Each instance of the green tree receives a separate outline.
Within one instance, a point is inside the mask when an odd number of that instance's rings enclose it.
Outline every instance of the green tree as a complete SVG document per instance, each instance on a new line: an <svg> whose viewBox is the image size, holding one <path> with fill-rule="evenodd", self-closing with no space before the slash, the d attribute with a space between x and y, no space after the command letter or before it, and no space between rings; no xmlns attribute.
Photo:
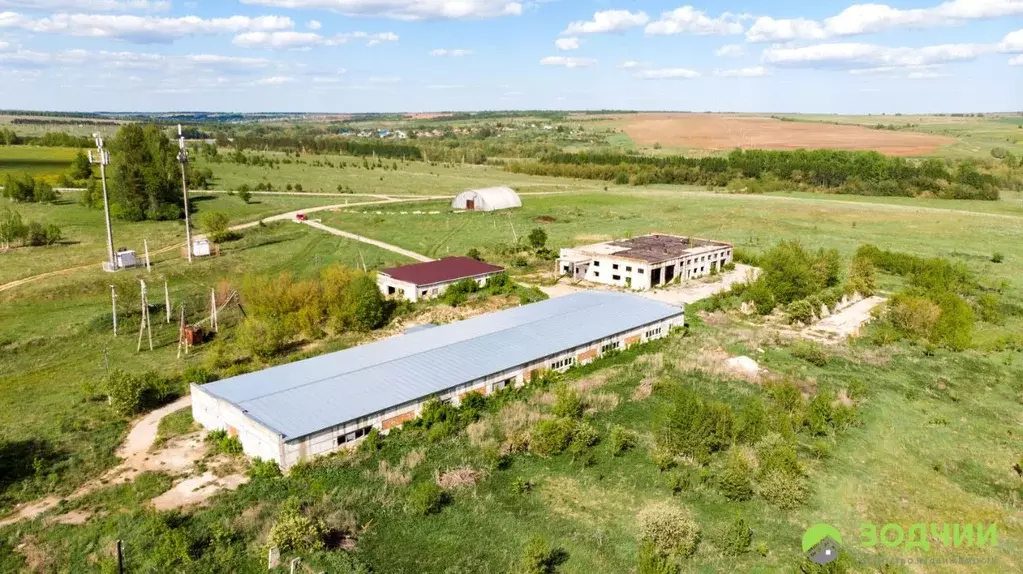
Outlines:
<svg viewBox="0 0 1023 574"><path fill-rule="evenodd" d="M26 231L26 227L19 213L9 207L4 207L0 212L0 249L7 250L13 242L24 237Z"/></svg>
<svg viewBox="0 0 1023 574"><path fill-rule="evenodd" d="M535 228L528 234L528 242L533 248L538 250L545 247L548 239L547 233L541 228Z"/></svg>
<svg viewBox="0 0 1023 574"><path fill-rule="evenodd" d="M344 292L342 299L342 313L349 328L360 331L366 331L374 329L382 325L385 319L385 300L376 283L370 275L362 274L355 278Z"/></svg>
<svg viewBox="0 0 1023 574"><path fill-rule="evenodd" d="M176 160L177 150L160 127L153 125L127 124L119 129L118 133L109 143L111 162L107 169L108 185L112 214L116 217L130 221L178 219L182 214L182 191L180 167Z"/></svg>
<svg viewBox="0 0 1023 574"><path fill-rule="evenodd" d="M68 174L71 179L77 181L82 181L91 178L93 173L91 164L87 155L84 151L79 150L72 161Z"/></svg>
<svg viewBox="0 0 1023 574"><path fill-rule="evenodd" d="M220 242L224 240L229 232L230 219L226 213L217 211L205 214L200 218L200 227L209 237L213 242Z"/></svg>
<svg viewBox="0 0 1023 574"><path fill-rule="evenodd" d="M560 565L566 561L568 557L567 552L560 548L553 548L546 539L540 536L533 536L523 550L520 570L521 574L555 574L559 569Z"/></svg>

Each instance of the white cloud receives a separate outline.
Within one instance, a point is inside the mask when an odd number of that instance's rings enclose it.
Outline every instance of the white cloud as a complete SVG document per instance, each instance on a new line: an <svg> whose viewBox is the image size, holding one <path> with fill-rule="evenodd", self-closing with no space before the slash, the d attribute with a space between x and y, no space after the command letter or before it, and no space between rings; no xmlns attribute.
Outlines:
<svg viewBox="0 0 1023 574"><path fill-rule="evenodd" d="M717 50L716 49L715 55L721 57L740 57L745 55L745 47L740 44L731 44L723 46Z"/></svg>
<svg viewBox="0 0 1023 574"><path fill-rule="evenodd" d="M637 75L638 78L647 79L687 79L696 78L701 75L697 72L692 70L681 68L667 68L663 69L656 69L640 71Z"/></svg>
<svg viewBox="0 0 1023 574"><path fill-rule="evenodd" d="M37 10L80 10L90 12L143 11L168 11L171 7L171 0L0 0L0 8L30 9Z"/></svg>
<svg viewBox="0 0 1023 574"><path fill-rule="evenodd" d="M375 76L369 78L368 81L373 84L390 84L399 83L402 79L398 77L388 76Z"/></svg>
<svg viewBox="0 0 1023 574"><path fill-rule="evenodd" d="M1023 55L1019 56L1017 56L1009 60L1008 64L1011 66L1023 66Z"/></svg>
<svg viewBox="0 0 1023 574"><path fill-rule="evenodd" d="M0 28L19 28L36 33L54 33L89 37L116 38L141 43L164 43L188 36L255 31L274 31L291 29L294 24L290 18L275 16L264 16L256 17L236 16L208 19L192 16L174 18L126 15L56 14L52 16L36 19L13 12L2 12L0 16Z"/></svg>
<svg viewBox="0 0 1023 574"><path fill-rule="evenodd" d="M864 75L885 74L903 72L915 70L927 70L941 67L941 64L930 64L926 65L902 66L884 66L868 68L857 68L848 71L853 75Z"/></svg>
<svg viewBox="0 0 1023 574"><path fill-rule="evenodd" d="M596 60L589 58L581 58L557 56L550 56L542 59L540 63L547 66L562 66L568 68L588 67L596 63Z"/></svg>
<svg viewBox="0 0 1023 574"><path fill-rule="evenodd" d="M354 32L338 34L332 37L325 37L313 32L282 31L278 32L249 32L240 34L234 37L233 44L248 48L259 48L303 50L316 46L335 46L345 44L352 40L364 40L367 46L373 46L385 41L398 41L398 35L389 32L381 33Z"/></svg>
<svg viewBox="0 0 1023 574"><path fill-rule="evenodd" d="M951 0L929 8L911 9L901 9L882 4L858 4L850 6L838 14L821 22L801 18L777 20L769 17L763 17L757 20L747 33L747 40L751 42L774 42L794 40L819 40L842 36L872 33L891 29L926 28L960 25L970 20L995 18L1023 14L1023 0Z"/></svg>
<svg viewBox="0 0 1023 574"><path fill-rule="evenodd" d="M242 4L259 5L279 8L318 9L328 10L351 16L374 16L405 20L442 19L474 19L518 15L522 14L523 6L521 2L505 0L241 0Z"/></svg>
<svg viewBox="0 0 1023 574"><path fill-rule="evenodd" d="M738 69L720 70L715 70L714 75L721 77L743 77L747 78L754 77L761 77L769 75L770 71L766 68L761 66L756 67L750 67Z"/></svg>
<svg viewBox="0 0 1023 574"><path fill-rule="evenodd" d="M306 25L308 29L313 30L318 30L322 28L322 23L317 20L309 20Z"/></svg>
<svg viewBox="0 0 1023 574"><path fill-rule="evenodd" d="M907 77L909 79L934 79L938 78L951 77L951 74L937 72L931 71L919 71L909 73Z"/></svg>
<svg viewBox="0 0 1023 574"><path fill-rule="evenodd" d="M282 31L278 32L247 32L234 37L233 44L248 48L258 47L267 48L303 48L323 44L326 40L318 34L310 32Z"/></svg>
<svg viewBox="0 0 1023 574"><path fill-rule="evenodd" d="M621 68L628 69L632 69L642 67L643 65L641 62L633 60L628 60L623 62L618 66Z"/></svg>
<svg viewBox="0 0 1023 574"><path fill-rule="evenodd" d="M463 89L467 87L464 85L452 84L435 84L426 86L427 89L436 90L444 90Z"/></svg>
<svg viewBox="0 0 1023 574"><path fill-rule="evenodd" d="M578 49L580 44L578 37L567 37L565 38L560 38L555 40L555 45L558 50L567 51Z"/></svg>
<svg viewBox="0 0 1023 574"><path fill-rule="evenodd" d="M776 20L768 16L762 16L756 20L746 33L746 42L785 42L796 39L807 40L822 40L828 37L828 34L818 22L804 18L797 18L786 20Z"/></svg>
<svg viewBox="0 0 1023 574"><path fill-rule="evenodd" d="M1023 29L1008 33L997 47L1001 52L1010 53L1018 53L1023 52Z"/></svg>
<svg viewBox="0 0 1023 574"><path fill-rule="evenodd" d="M890 67L911 67L959 61L969 61L991 51L991 47L973 44L950 44L918 48L896 47L887 47L869 44L851 43L833 43L801 47L775 47L764 50L763 61L780 66L814 68L835 68L844 69Z"/></svg>
<svg viewBox="0 0 1023 574"><path fill-rule="evenodd" d="M147 70L163 74L175 74L193 76L198 73L245 74L274 67L278 63L262 58L238 57L209 54L173 55L124 51L118 52L106 51L90 52L82 49L52 52L42 52L20 49L11 51L0 51L0 64L18 68L61 68L67 66L77 69L84 63L91 62L102 68L114 70Z"/></svg>
<svg viewBox="0 0 1023 574"><path fill-rule="evenodd" d="M341 78L334 76L313 76L312 79L313 83L320 84L335 84L341 82Z"/></svg>
<svg viewBox="0 0 1023 574"><path fill-rule="evenodd" d="M280 85L292 83L296 81L295 77L285 76L273 76L271 77L262 78L254 82L255 85L267 86L272 85Z"/></svg>
<svg viewBox="0 0 1023 574"><path fill-rule="evenodd" d="M430 56L435 56L458 57L470 55L472 54L472 51L467 49L435 49L430 52Z"/></svg>
<svg viewBox="0 0 1023 574"><path fill-rule="evenodd" d="M608 10L594 13L592 21L577 21L569 24L562 34L567 35L618 32L631 28L645 25L649 20L648 15L644 12L633 13L626 10Z"/></svg>
<svg viewBox="0 0 1023 574"><path fill-rule="evenodd" d="M672 11L662 13L661 18L648 24L645 29L645 33L651 35L673 35L685 33L700 35L730 35L743 33L744 27L740 21L745 16L732 14L727 12L716 18L709 17L704 11L697 10L690 6L683 6Z"/></svg>

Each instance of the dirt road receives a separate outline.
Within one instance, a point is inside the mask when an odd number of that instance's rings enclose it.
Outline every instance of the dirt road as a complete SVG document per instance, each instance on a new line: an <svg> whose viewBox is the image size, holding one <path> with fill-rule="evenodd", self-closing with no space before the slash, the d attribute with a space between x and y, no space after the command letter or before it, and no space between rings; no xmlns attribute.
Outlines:
<svg viewBox="0 0 1023 574"><path fill-rule="evenodd" d="M387 250L397 253L418 261L425 262L433 261L433 259L417 253L383 242L341 230L328 226L316 221L307 220L302 222L312 227L332 234L375 246Z"/></svg>

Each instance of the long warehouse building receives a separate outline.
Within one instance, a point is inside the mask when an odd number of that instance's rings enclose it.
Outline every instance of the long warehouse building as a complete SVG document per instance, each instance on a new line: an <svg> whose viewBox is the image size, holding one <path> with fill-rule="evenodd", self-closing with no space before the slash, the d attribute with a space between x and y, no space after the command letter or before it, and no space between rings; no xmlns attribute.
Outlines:
<svg viewBox="0 0 1023 574"><path fill-rule="evenodd" d="M374 428L384 432L418 416L423 405L432 398L457 404L461 396L470 391L490 393L510 385L523 385L542 370L564 370L575 364L585 364L607 352L667 335L672 327L684 324L684 309L633 295L607 292L581 292L392 338L203 385L191 384L193 418L208 429L221 429L239 438L247 455L276 461L284 469L309 458L350 446Z"/></svg>

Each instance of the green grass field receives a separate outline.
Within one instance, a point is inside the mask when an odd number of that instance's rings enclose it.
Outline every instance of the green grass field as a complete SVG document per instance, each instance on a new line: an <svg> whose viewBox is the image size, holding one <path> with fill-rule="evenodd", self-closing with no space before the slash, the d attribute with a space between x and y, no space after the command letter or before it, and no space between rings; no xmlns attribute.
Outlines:
<svg viewBox="0 0 1023 574"><path fill-rule="evenodd" d="M212 499L210 506L166 515L145 509L145 501L170 487L171 479L161 472L143 476L133 485L109 487L69 506L105 511L82 526L46 523L46 518L0 529L1 570L91 571L109 565L109 544L124 539L130 567L143 570L265 572L265 535L284 500L292 496L333 516L353 515L359 527L353 554L379 572L512 572L529 538L539 534L568 553L562 573L634 572L638 547L636 513L650 501L669 500L689 506L703 529L703 540L685 569L702 572L796 572L801 534L811 524L826 521L855 539L860 523L994 522L1000 531L998 549L933 550L929 556L989 559L983 571L1018 571L1022 565L1020 512L1023 482L1011 467L1022 455L1017 434L1023 390L1020 352L989 350L994 338L1023 329L1017 316L1000 325L978 323L977 348L957 353L908 345L872 346L862 341L829 349L825 367L803 362L768 326L755 319L716 316L704 322L693 317L690 334L609 359L569 377L607 379L595 389L607 405L591 418L606 441L595 446L593 464L585 465L564 454L547 459L516 453L505 468L495 467L465 433L432 440L410 433L388 439L378 454L332 459L286 478L258 480ZM994 202L849 197L799 193L752 197L668 186L637 188L507 174L497 168L400 164L397 171L286 165L274 170L226 164L213 165L218 189L268 178L280 189L288 182L332 192L341 183L361 193L452 195L461 189L506 184L525 192L568 192L524 196L522 209L490 213L450 213L447 201L360 207L316 214L324 223L438 258L479 248L488 259L507 264L499 248L542 226L552 248L657 231L723 239L751 252L767 249L780 240L797 239L809 247L836 247L847 257L862 243L965 263L988 286L999 286L1008 305L1023 303L1023 202L1017 193ZM153 307L155 352L136 353L138 278L150 281L152 304L162 303L162 282L167 279L174 302L184 302L192 322L202 318L210 288L233 289L245 275L292 272L302 279L335 262L372 269L406 262L401 256L288 222L256 227L222 246L222 256L185 263L175 249L154 257L154 269L105 274L97 267L104 254L102 212L81 208L70 194L61 205L16 205L25 218L61 224L71 244L0 253L0 282L94 262L96 268L59 275L0 292L0 428L6 441L41 459L37 469L0 482L0 509L50 493L65 494L110 466L127 427L92 390L108 365L136 372L153 369L169 375L207 362L212 346L199 346L184 360L175 359L177 328ZM795 510L780 510L758 497L742 502L726 500L709 482L696 481L673 497L668 473L658 472L649 452L665 403L662 397L639 398L637 387L713 360L721 351L752 356L771 372L808 388L837 391L861 384L867 395L856 402L860 425L825 438L831 455L814 457L810 441L801 439L799 455L807 465L810 496ZM453 490L450 503L434 516L416 517L405 508L410 486L385 480L381 460L394 468L413 450L426 458L408 472L412 484L433 480L435 473L464 465L486 470L477 485ZM209 194L195 203L199 212L226 211L236 223L307 206L343 203L345 198L257 195L250 206L233 196ZM686 378L701 395L735 404L764 393L762 387L712 372ZM138 250L145 236L153 249L182 242L180 223L156 222L115 226L115 237L132 237ZM754 528L753 549L739 556L724 556L719 535L739 514ZM605 437L613 423L637 431L641 445L621 456L611 456ZM122 309L122 336L110 336L110 283L117 283ZM855 559L922 557L921 553L879 547L877 554L851 548ZM343 337L299 350L306 355L332 350L357 341ZM322 564L332 553L301 554L314 571L345 571ZM220 337L236 352L232 322L240 317L228 314ZM179 413L161 431L170 436L187 428L187 417ZM523 396L524 409L547 413L550 401ZM535 485L527 494L513 487L526 479ZM948 565L926 571L975 571ZM891 567L885 572L912 572L916 569Z"/></svg>
<svg viewBox="0 0 1023 574"><path fill-rule="evenodd" d="M102 210L84 207L77 204L77 192L66 192L57 205L13 204L8 200L0 198L0 208L9 206L18 211L25 221L38 221L44 224L56 224L62 228L64 241L54 246L17 248L0 255L0 284L42 273L95 263L97 267L106 259L106 234ZM224 194L204 194L200 192L190 195L194 226L200 233L203 214L221 211L229 215L233 224L255 221L265 217L306 207L341 204L367 200L359 197L306 197L255 195L247 204L237 197ZM185 242L183 222L145 222L137 223L112 220L115 249L123 247L136 250L140 257L143 253L144 241L148 241L151 252Z"/></svg>
<svg viewBox="0 0 1023 574"><path fill-rule="evenodd" d="M16 174L27 173L35 177L40 177L53 184L60 175L67 172L74 157L79 150L72 148L44 147L29 146L0 146L0 180L9 173Z"/></svg>

